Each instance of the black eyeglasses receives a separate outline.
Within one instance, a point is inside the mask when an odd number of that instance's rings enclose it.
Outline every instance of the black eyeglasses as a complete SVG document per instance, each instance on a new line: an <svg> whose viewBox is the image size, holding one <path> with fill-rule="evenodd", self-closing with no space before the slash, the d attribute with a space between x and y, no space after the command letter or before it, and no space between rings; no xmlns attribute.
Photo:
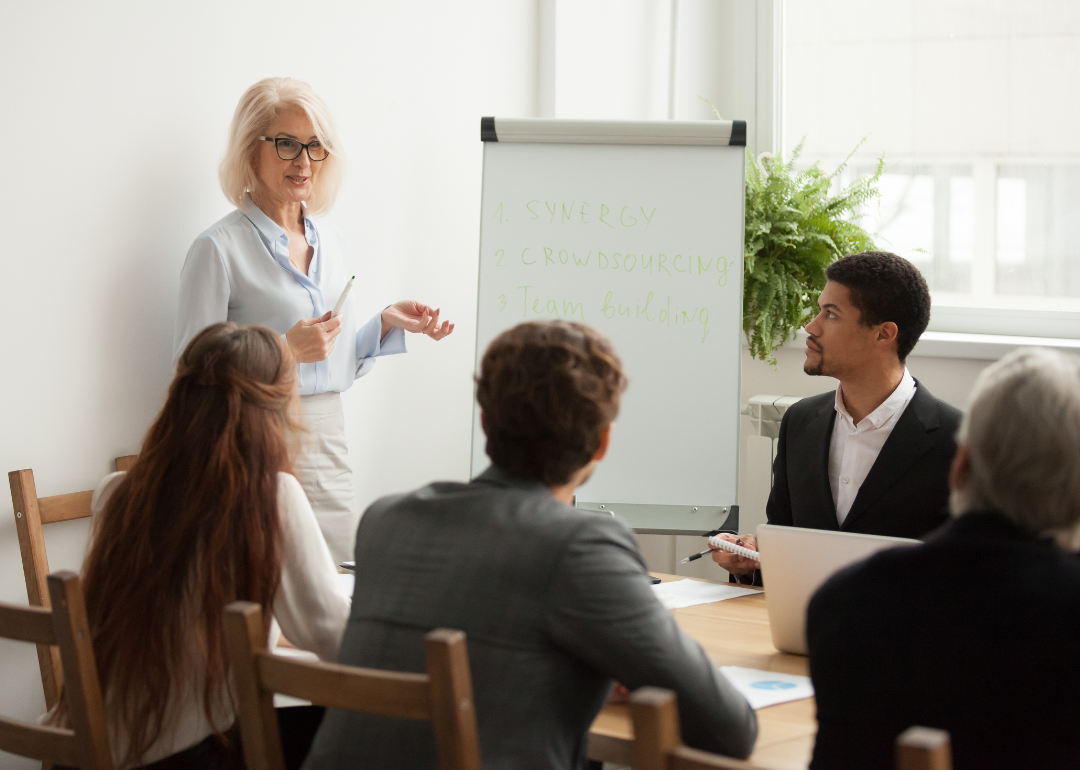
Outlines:
<svg viewBox="0 0 1080 770"><path fill-rule="evenodd" d="M295 139L284 137L273 138L260 135L260 140L274 142L277 155L282 160L294 160L306 149L310 160L316 162L325 160L329 154L329 150L319 140L304 144Z"/></svg>

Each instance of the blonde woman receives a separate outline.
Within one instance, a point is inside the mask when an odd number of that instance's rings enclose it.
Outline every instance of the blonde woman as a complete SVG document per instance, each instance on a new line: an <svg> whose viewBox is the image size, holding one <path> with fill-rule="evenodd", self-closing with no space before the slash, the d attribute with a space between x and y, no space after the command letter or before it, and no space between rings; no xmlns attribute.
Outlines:
<svg viewBox="0 0 1080 770"><path fill-rule="evenodd" d="M340 314L332 317L333 307L355 269L346 266L344 241L334 226L314 216L331 208L341 183L345 160L342 144L326 106L307 83L288 78L267 78L248 88L237 106L219 173L223 193L238 208L199 235L190 248L182 272L173 352L177 358L194 336L206 326L221 321L262 324L282 335L296 360L298 391L310 432L295 468L336 563L351 557L358 522L340 396L358 378L370 373L377 357L406 352L403 332L422 333L438 341L452 332L455 325L439 319L439 310L411 300L394 303L366 320L359 318L351 295Z"/></svg>

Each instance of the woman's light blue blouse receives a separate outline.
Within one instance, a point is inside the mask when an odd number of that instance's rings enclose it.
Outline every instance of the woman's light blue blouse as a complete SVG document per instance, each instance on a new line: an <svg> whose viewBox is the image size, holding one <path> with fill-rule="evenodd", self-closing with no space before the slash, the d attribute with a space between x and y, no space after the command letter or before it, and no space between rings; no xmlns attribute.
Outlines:
<svg viewBox="0 0 1080 770"><path fill-rule="evenodd" d="M221 321L262 324L283 335L300 320L318 317L332 309L352 273L345 266L343 240L336 228L326 222L305 218L306 241L315 251L306 276L291 264L288 254L289 238L283 230L246 197L243 206L199 234L188 253L181 274L178 314L174 338L174 360L178 358L191 339L206 326ZM347 390L355 379L371 371L376 357L406 352L403 329L394 328L381 340L381 310L357 329L357 313L352 292L342 310L342 328L327 360L296 365L300 395Z"/></svg>

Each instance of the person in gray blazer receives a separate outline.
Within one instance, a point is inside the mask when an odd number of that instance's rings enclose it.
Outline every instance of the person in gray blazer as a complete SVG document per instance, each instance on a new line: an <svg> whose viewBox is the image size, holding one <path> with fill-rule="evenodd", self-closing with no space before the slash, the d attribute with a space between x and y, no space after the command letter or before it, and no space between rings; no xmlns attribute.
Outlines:
<svg viewBox="0 0 1080 770"><path fill-rule="evenodd" d="M416 491L375 501L362 518L357 537L355 594L339 657L341 663L381 669L425 671L423 636L437 626L463 630L467 637L483 765L486 769L577 768L585 766L588 729L617 681L631 690L648 685L672 689L677 694L683 740L692 747L742 758L749 756L757 735L756 714L653 595L643 557L632 531L610 515L572 507L574 493L605 455L626 379L609 341L585 325L558 321L520 324L496 337L483 357L477 390L491 467L469 483L435 482ZM436 763L431 725L330 709L326 715L304 767L313 768L434 768Z"/></svg>

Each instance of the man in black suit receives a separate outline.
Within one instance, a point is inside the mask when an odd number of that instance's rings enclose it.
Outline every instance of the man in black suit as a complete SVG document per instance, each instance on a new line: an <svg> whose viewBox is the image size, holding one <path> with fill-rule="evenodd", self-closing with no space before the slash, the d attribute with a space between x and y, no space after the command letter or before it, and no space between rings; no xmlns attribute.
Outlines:
<svg viewBox="0 0 1080 770"><path fill-rule="evenodd" d="M956 449L954 438L962 413L936 398L907 372L904 362L929 322L931 300L925 279L909 261L888 252L867 252L842 258L827 268L827 283L818 300L820 312L806 327L807 335L804 371L811 376L831 376L839 380L837 390L799 401L788 410L781 423L767 518L773 524L919 539L946 521L948 468ZM713 552L713 560L746 583L757 579L757 562L722 551ZM740 542L756 550L755 537L743 535Z"/></svg>
<svg viewBox="0 0 1080 770"><path fill-rule="evenodd" d="M810 668L816 694L819 729L811 768L894 768L894 739L915 724L950 731L955 769L1080 768L1080 669L1075 644L1080 635L1080 538L1080 358L1040 348L1014 352L986 369L977 380L951 475L953 520L922 544L887 550L834 576L813 596L806 615Z"/></svg>

